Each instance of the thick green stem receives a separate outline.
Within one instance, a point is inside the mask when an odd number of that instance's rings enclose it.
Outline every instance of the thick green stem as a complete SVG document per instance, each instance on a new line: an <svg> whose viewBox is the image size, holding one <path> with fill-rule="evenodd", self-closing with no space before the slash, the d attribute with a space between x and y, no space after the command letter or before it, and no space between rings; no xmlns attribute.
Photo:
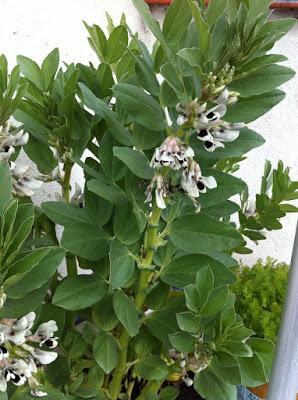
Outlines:
<svg viewBox="0 0 298 400"><path fill-rule="evenodd" d="M149 381L145 386L142 391L140 395L138 396L137 400L145 400L146 398L146 394L157 394L159 389L161 385L161 382L159 381Z"/></svg>
<svg viewBox="0 0 298 400"><path fill-rule="evenodd" d="M155 204L148 222L147 230L145 236L144 249L144 254L141 261L139 283L137 290L135 300L135 304L138 310L141 310L146 296L146 288L148 287L149 283L150 270L148 270L152 263L154 254L157 247L158 233L158 228L161 211ZM112 381L110 385L110 394L112 400L117 400L121 389L121 385L127 366L127 354L130 337L127 331L123 329L119 340L121 347L121 351L118 364L114 372Z"/></svg>
<svg viewBox="0 0 298 400"><path fill-rule="evenodd" d="M69 163L66 163L64 166L64 177L62 185L61 183L62 188L62 192L63 196L66 201L66 202L70 202L70 188L71 190L70 182L73 164Z"/></svg>

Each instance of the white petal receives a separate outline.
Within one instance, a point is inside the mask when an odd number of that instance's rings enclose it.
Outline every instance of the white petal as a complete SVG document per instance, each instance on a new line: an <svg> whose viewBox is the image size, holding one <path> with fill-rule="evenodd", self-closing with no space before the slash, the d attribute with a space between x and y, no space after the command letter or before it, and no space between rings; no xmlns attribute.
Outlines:
<svg viewBox="0 0 298 400"><path fill-rule="evenodd" d="M178 115L177 121L177 125L180 126L184 124L188 120L187 117L186 117L182 115L180 115L179 117Z"/></svg>
<svg viewBox="0 0 298 400"><path fill-rule="evenodd" d="M43 184L43 182L35 179L31 179L22 183L28 188L32 190L35 190L40 188Z"/></svg>
<svg viewBox="0 0 298 400"><path fill-rule="evenodd" d="M237 139L239 135L240 131L238 130L225 130L222 132L220 131L214 132L214 136L220 140L223 141L227 142L231 142Z"/></svg>
<svg viewBox="0 0 298 400"><path fill-rule="evenodd" d="M214 101L215 103L219 104L223 104L227 102L229 95L229 91L225 88L222 92Z"/></svg>
<svg viewBox="0 0 298 400"><path fill-rule="evenodd" d="M194 150L189 146L188 145L184 152L184 157L194 157Z"/></svg>
<svg viewBox="0 0 298 400"><path fill-rule="evenodd" d="M49 338L53 336L56 331L57 333L58 329L56 321L52 320L49 321L44 323L43 323L39 326L36 332L36 335L39 335L45 338Z"/></svg>
<svg viewBox="0 0 298 400"><path fill-rule="evenodd" d="M157 207L161 209L165 209L166 207L166 205L163 194L164 194L163 190L161 189L156 189L155 193L156 197L156 201Z"/></svg>
<svg viewBox="0 0 298 400"><path fill-rule="evenodd" d="M27 144L29 139L29 135L27 131L26 133L20 132L20 136L19 134L16 138L15 136L15 141L14 145L17 146L23 146Z"/></svg>
<svg viewBox="0 0 298 400"><path fill-rule="evenodd" d="M31 389L31 395L34 397L43 397L47 396L47 393L42 391L35 388L33 389Z"/></svg>
<svg viewBox="0 0 298 400"><path fill-rule="evenodd" d="M0 392L6 392L7 388L7 382L2 372L0 374Z"/></svg>
<svg viewBox="0 0 298 400"><path fill-rule="evenodd" d="M181 184L182 188L187 192L189 196L194 197L194 198L199 197L199 191L196 184L195 180L187 176L183 175L182 177Z"/></svg>
<svg viewBox="0 0 298 400"><path fill-rule="evenodd" d="M55 352L46 351L35 348L34 348L31 353L40 363L45 365L48 364L49 364L56 360L58 354Z"/></svg>
<svg viewBox="0 0 298 400"><path fill-rule="evenodd" d="M15 334L9 334L7 335L7 339L11 342L17 345L20 345L24 343L25 342L26 330L22 332L12 332Z"/></svg>
<svg viewBox="0 0 298 400"><path fill-rule="evenodd" d="M212 189L216 188L217 187L217 183L214 177L213 176L209 176L207 177L202 177L202 182L204 183L207 188Z"/></svg>

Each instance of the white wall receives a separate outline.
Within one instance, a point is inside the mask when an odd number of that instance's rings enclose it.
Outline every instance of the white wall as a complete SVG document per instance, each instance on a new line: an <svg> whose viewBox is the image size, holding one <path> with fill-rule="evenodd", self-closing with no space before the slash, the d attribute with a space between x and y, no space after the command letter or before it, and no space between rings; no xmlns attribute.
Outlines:
<svg viewBox="0 0 298 400"><path fill-rule="evenodd" d="M103 27L106 26L105 12L107 12L118 22L123 11L126 15L128 23L133 31L138 31L141 37L148 43L152 44L152 37L140 19L130 0L0 0L0 52L6 55L11 65L15 63L16 55L22 54L32 58L39 62L55 47L59 47L62 60L69 62L73 61L86 63L90 60L96 63L96 59L86 40L87 35L81 20L85 20L90 24L95 23ZM250 126L266 137L266 144L249 155L249 159L242 164L240 175L250 185L253 194L258 190L262 171L263 162L266 158L272 160L275 164L279 158L292 168L292 177L298 179L298 160L297 153L298 147L297 120L298 98L298 76L282 87L287 93L287 98L269 113ZM251 264L259 258L273 257L289 263L291 254L297 217L292 214L284 220L284 230L267 235L269 239L255 247L255 254L243 257L243 261ZM284 54L290 59L286 64L296 70L298 65L298 28L297 26L275 46L274 52ZM53 196L49 186L44 185L36 201L46 197ZM161 20L164 8L154 6L153 11L157 18ZM78 171L74 179L81 179Z"/></svg>

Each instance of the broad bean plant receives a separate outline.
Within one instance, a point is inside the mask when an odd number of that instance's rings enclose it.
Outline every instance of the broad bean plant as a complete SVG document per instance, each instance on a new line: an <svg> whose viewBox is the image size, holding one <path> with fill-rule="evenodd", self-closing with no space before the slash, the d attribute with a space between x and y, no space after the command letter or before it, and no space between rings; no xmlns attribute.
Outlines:
<svg viewBox="0 0 298 400"><path fill-rule="evenodd" d="M286 96L278 87L295 75L292 70L279 64L287 59L271 51L273 44L295 24L293 19L270 20L268 0L212 0L207 7L197 0L174 0L167 10L162 29L143 0L132 1L156 40L151 50L128 28L124 15L117 27L108 15L108 30L86 24L89 43L100 61L95 64L60 64L59 49L54 49L40 65L25 56L17 56L17 65L12 70L3 54L0 61L0 399L23 400L34 396L57 400L91 399L96 400L175 400L181 391L191 387L207 400L236 400L236 385L256 386L269 380L274 345L246 327L234 308L235 297L229 287L236 279L233 270L238 263L232 255L250 253L250 243L266 239L266 231L283 228L280 221L288 212L298 211L291 201L298 198L298 182L291 182L288 168L280 161L276 167L266 160L259 193L252 197L245 182L234 175L249 151L263 144L265 139L246 125L267 112ZM49 195L46 201L38 205L30 198L41 190ZM84 187L75 182L74 166L84 172ZM263 160L255 159L261 169ZM20 151L28 158L19 157Z"/></svg>

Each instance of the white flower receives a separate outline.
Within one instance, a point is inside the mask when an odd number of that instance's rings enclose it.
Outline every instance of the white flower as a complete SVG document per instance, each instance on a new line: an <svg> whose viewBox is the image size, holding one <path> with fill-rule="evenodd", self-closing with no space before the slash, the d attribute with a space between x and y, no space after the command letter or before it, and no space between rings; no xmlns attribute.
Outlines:
<svg viewBox="0 0 298 400"><path fill-rule="evenodd" d="M15 151L14 147L20 146L24 146L28 142L29 138L29 134L24 132L18 128L14 131L10 133L10 121L8 121L2 126L0 126L0 162L7 161L10 157Z"/></svg>
<svg viewBox="0 0 298 400"><path fill-rule="evenodd" d="M193 380L187 376L186 375L183 379L183 380L187 387L191 387L193 384Z"/></svg>
<svg viewBox="0 0 298 400"><path fill-rule="evenodd" d="M187 166L187 160L193 157L194 153L193 149L189 146L184 145L180 139L176 137L167 137L160 147L157 148L154 153L150 164L152 168L156 168L158 169L164 166L169 167L174 170L178 170Z"/></svg>
<svg viewBox="0 0 298 400"><path fill-rule="evenodd" d="M181 186L190 197L195 198L199 197L200 193L204 193L209 189L213 189L217 187L216 179L212 176L204 177L202 174L199 164L194 161L191 161L187 170L183 171L181 182Z"/></svg>
<svg viewBox="0 0 298 400"><path fill-rule="evenodd" d="M9 352L6 348L5 346L1 345L0 348L0 362L4 359L8 358L9 356Z"/></svg>
<svg viewBox="0 0 298 400"><path fill-rule="evenodd" d="M36 316L35 312L31 311L33 312L30 312L24 316L15 321L15 322L12 327L12 328L15 332L24 331L30 330L33 326Z"/></svg>
<svg viewBox="0 0 298 400"><path fill-rule="evenodd" d="M7 383L6 378L4 374L4 370L0 371L0 392L6 392L7 388Z"/></svg>
<svg viewBox="0 0 298 400"><path fill-rule="evenodd" d="M0 293L0 309L3 308L4 305L6 301L7 296L6 295L6 294L0 291L1 295Z"/></svg>
<svg viewBox="0 0 298 400"><path fill-rule="evenodd" d="M78 207L82 208L84 204L84 194L82 190L82 189L78 183L75 183L75 192L71 199L71 204L72 204Z"/></svg>
<svg viewBox="0 0 298 400"><path fill-rule="evenodd" d="M187 104L178 103L176 107L177 112L181 114L177 117L177 125L180 126L189 121L193 118L195 118L199 115L204 111L206 107L206 103L200 104L195 100Z"/></svg>
<svg viewBox="0 0 298 400"><path fill-rule="evenodd" d="M57 324L56 321L52 320L51 319L50 321L40 324L36 332L36 335L40 336L43 340L46 340L53 337L55 332L59 331L58 330Z"/></svg>
<svg viewBox="0 0 298 400"><path fill-rule="evenodd" d="M31 196L34 194L34 190L40 188L43 183L42 181L35 178L32 168L29 166L21 166L14 164L16 163L11 163L10 169L13 177L13 185L14 193L20 196Z"/></svg>
<svg viewBox="0 0 298 400"><path fill-rule="evenodd" d="M167 185L166 184L162 175L155 175L152 180L150 184L148 186L145 193L146 194L146 198L145 203L151 203L152 201L152 193L155 186L156 186L155 192L155 196L157 207L161 209L165 209L166 207L165 199L167 195L168 189Z"/></svg>
<svg viewBox="0 0 298 400"><path fill-rule="evenodd" d="M42 391L36 388L32 388L34 389L31 389L31 395L34 397L43 397L47 396L47 392Z"/></svg>
<svg viewBox="0 0 298 400"><path fill-rule="evenodd" d="M3 162L9 160L10 156L15 153L15 149L13 147L9 146L0 149L0 162Z"/></svg>
<svg viewBox="0 0 298 400"><path fill-rule="evenodd" d="M46 365L51 363L56 360L56 359L58 355L56 352L45 351L38 348L34 348L32 347L30 351L33 357L37 359L40 363ZM30 347L31 347L31 346L27 346Z"/></svg>
<svg viewBox="0 0 298 400"><path fill-rule="evenodd" d="M158 175L157 177L156 184L156 188L155 192L156 200L157 207L161 209L165 209L166 207L165 199L166 197L167 190L164 183L163 179L161 175Z"/></svg>

